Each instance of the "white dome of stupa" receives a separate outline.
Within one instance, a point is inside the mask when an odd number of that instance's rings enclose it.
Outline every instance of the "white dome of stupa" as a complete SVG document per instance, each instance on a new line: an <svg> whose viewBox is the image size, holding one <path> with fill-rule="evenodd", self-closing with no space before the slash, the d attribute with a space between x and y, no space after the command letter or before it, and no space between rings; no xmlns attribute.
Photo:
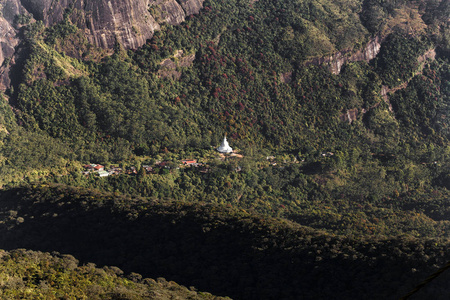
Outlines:
<svg viewBox="0 0 450 300"><path fill-rule="evenodd" d="M217 151L221 153L232 153L233 151L233 150L229 145L227 141L226 136L225 136L223 141L221 145L217 148Z"/></svg>

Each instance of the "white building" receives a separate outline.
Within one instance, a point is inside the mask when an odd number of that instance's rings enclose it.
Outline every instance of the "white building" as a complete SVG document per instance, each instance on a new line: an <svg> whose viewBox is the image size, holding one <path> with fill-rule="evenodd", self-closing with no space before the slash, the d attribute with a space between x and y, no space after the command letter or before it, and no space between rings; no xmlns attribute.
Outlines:
<svg viewBox="0 0 450 300"><path fill-rule="evenodd" d="M225 136L223 141L221 145L217 148L217 151L221 153L232 153L233 151L233 150L229 145L227 141L226 136Z"/></svg>
<svg viewBox="0 0 450 300"><path fill-rule="evenodd" d="M101 177L105 177L110 175L109 172L103 170L99 170L101 171L98 171L98 175Z"/></svg>

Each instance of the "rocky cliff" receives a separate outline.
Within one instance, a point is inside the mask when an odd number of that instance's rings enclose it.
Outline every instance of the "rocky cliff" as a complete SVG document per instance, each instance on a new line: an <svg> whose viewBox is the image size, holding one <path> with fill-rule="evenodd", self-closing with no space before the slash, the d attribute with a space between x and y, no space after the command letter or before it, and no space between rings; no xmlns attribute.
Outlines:
<svg viewBox="0 0 450 300"><path fill-rule="evenodd" d="M202 6L203 0L163 0L62 0L58 1L46 0L19 0L23 5L36 19L41 20L47 25L53 25L63 19L64 13L68 12L73 23L83 30L89 41L98 46L105 48L113 48L117 40L125 49L135 49L143 45L147 40L153 36L155 30L159 29L161 23L178 24L185 20L185 16L198 12Z"/></svg>
<svg viewBox="0 0 450 300"><path fill-rule="evenodd" d="M9 74L9 66L16 48L19 43L18 32L15 22L18 16L22 14L32 14L34 19L43 21L48 26L62 21L66 12L72 22L80 28L91 43L103 48L113 48L117 41L126 49L135 49L141 46L160 28L160 24L165 23L173 25L179 24L184 21L186 16L198 13L202 6L204 0L155 0L61 0L57 1L49 0L0 0L0 90L4 90L10 86Z"/></svg>
<svg viewBox="0 0 450 300"><path fill-rule="evenodd" d="M329 56L315 58L310 60L306 62L306 65L314 64L315 65L326 65L330 70L333 74L339 74L343 65L348 62L361 61L367 61L367 62L376 57L380 50L381 46L382 39L377 36L367 43L363 49L356 51L350 50L346 50L335 53Z"/></svg>
<svg viewBox="0 0 450 300"><path fill-rule="evenodd" d="M7 76L1 76L9 71L10 61L13 55L15 50L14 50L17 45L19 41L16 36L17 34L16 30L12 27L6 19L2 17L0 20L0 89L4 89L5 87L9 85L9 80Z"/></svg>
<svg viewBox="0 0 450 300"><path fill-rule="evenodd" d="M0 90L4 90L9 86L10 82L8 74L11 62L12 62L15 49L19 43L18 32L13 26L16 16L25 13L26 11L19 1L15 0L10 0L2 1L0 0Z"/></svg>

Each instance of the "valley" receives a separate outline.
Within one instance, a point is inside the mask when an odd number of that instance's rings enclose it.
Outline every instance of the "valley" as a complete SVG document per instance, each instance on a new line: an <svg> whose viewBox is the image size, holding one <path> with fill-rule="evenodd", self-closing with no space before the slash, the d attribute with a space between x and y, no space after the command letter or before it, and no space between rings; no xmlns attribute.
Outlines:
<svg viewBox="0 0 450 300"><path fill-rule="evenodd" d="M281 299L400 299L450 261L448 249L450 228L450 30L448 1L312 0L244 0L90 1L0 0L0 250L0 297L15 299ZM447 299L448 270L407 297L411 299ZM229 144L220 146L225 136Z"/></svg>

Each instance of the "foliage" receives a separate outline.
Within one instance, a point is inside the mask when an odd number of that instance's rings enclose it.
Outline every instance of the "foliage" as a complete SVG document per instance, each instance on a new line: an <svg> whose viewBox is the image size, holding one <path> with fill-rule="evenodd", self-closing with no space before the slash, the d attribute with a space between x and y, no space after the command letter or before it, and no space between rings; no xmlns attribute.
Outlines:
<svg viewBox="0 0 450 300"><path fill-rule="evenodd" d="M228 293L232 297L245 299L298 298L312 299L334 297L339 299L399 297L408 291L425 276L449 259L447 251L448 244L431 239L418 239L400 236L387 238L359 238L332 235L287 221L253 214L229 206L200 203L192 204L186 202L119 196L63 186L37 186L33 188L14 189L0 193L1 202L0 245L8 247L23 247L72 253L81 259L94 262L99 265L110 264L117 265L126 272L137 271L146 276L162 276L181 282L191 282L201 289L206 289L218 294ZM89 266L59 269L56 274L46 267L46 260L52 265L55 260L43 254L47 259L27 269L22 265L10 268L13 272L26 272L41 281L46 280L50 285L49 277L62 280L60 288L68 287L74 275L79 273L73 289L87 284L85 275L98 285L126 281L109 273L110 268L89 272ZM148 288L136 283L130 284L128 288ZM37 284L36 280L23 283ZM45 240L39 237L45 233ZM417 222L423 221L418 215Z"/></svg>
<svg viewBox="0 0 450 300"><path fill-rule="evenodd" d="M122 275L123 271L116 267L108 267L98 268L92 263L80 266L78 261L72 255L62 255L56 252L51 254L21 249L8 252L0 249L0 296L5 299L59 299L63 298L90 299L168 299L174 297L179 297L193 299L224 299L226 298L212 296L211 294L192 291L173 282L167 282L164 278L160 278L156 281L148 278L142 279L141 274L133 273L126 278Z"/></svg>
<svg viewBox="0 0 450 300"><path fill-rule="evenodd" d="M430 140L434 139L439 143L445 143L450 136L448 115L450 111L450 85L449 87L450 71L447 64L443 64L433 63L424 70L422 74L413 78L405 89L397 92L392 99L393 106L395 107L396 115L405 124L405 132L413 133L412 126L416 126L420 124L420 133L423 137Z"/></svg>
<svg viewBox="0 0 450 300"><path fill-rule="evenodd" d="M374 61L375 67L381 76L384 82L390 87L395 87L408 80L412 77L418 69L419 65L418 58L420 54L423 54L427 48L427 40L421 41L416 39L412 39L399 34L393 34L388 37L386 42L383 45L378 56Z"/></svg>
<svg viewBox="0 0 450 300"><path fill-rule="evenodd" d="M285 43L279 39L291 34L304 48L307 44L302 36L309 34L305 24L325 33L336 49L344 47L340 42L358 44L364 40L361 35L344 31L329 31L330 23L357 22L353 13L359 9L356 2L340 3L342 10L338 11L335 3L327 10L312 1L301 11L295 1L284 1L282 7L273 7L273 2L259 1L251 5L237 2L206 2L204 11L179 26L167 26L157 33L149 43L134 53L117 53L100 64L92 62L84 66L50 49L54 39L63 40L66 33L72 36L74 28L67 20L47 30L44 39L49 45L39 41L33 48L25 69L27 84L19 87L18 102L23 114L22 121L30 128L38 128L73 145L78 151L79 159L86 161L94 158L85 141L107 150L100 156L117 161L127 157L131 151L139 155L154 155L165 149L176 152L186 148L206 148L218 142L217 136L225 132L242 148L250 147L254 144L281 151L298 152L305 144L310 149L320 149L327 145L334 145L330 150L348 147L349 140L363 146L370 137L365 126L350 128L340 123L339 116L348 109L369 109L381 101L379 72L382 79L392 85L409 78L418 67L417 56L426 43L394 33L385 44L374 69L362 63L348 65L339 78L318 67L293 69L311 55L289 39ZM164 67L159 64L169 58L183 62L183 57L174 58L175 52L181 49L185 55L196 51L195 65L179 67L180 81L165 79L160 72ZM398 137L382 134L378 129L376 146L398 144ZM124 145L118 153L108 151L116 144ZM322 47L310 43L316 56ZM397 63L406 69L406 73L395 67ZM282 80L286 75L293 79L290 83ZM342 26L354 31L358 26ZM318 44L322 38L313 33ZM342 35L353 38L347 42ZM324 50L324 55L333 50Z"/></svg>
<svg viewBox="0 0 450 300"><path fill-rule="evenodd" d="M125 51L119 48L110 56L92 46L68 19L47 29L41 21L24 25L23 64L15 65L20 75L8 102L0 98L0 183L5 189L0 192L0 247L10 249L20 247L73 254L85 261L118 265L127 272L141 272L146 276L170 278L184 284L243 299L383 298L401 295L448 258L449 211L449 77L447 12L448 1L336 1L260 0L255 2L206 0L202 11L178 26L165 25L140 49ZM60 259L47 254L18 251L5 254L11 270L26 273L8 275L20 285L4 291L22 297L26 290L56 297L61 293L115 293L121 283L131 289L113 297L147 297L155 283L132 282L89 266L60 269ZM342 56L358 49L373 35L383 40L379 55L371 62L348 62L337 76L318 63L322 57L343 49ZM81 176L81 164L89 162L137 167L137 174L106 177ZM219 160L211 148L217 146L224 133L244 157ZM204 167L177 168L181 159L198 158ZM170 168L157 168L148 175L141 166L165 160ZM438 57L434 62L423 62L422 54L437 45ZM34 185L39 181L75 185L79 187ZM27 269L19 267L36 256L40 262ZM163 284L182 293L192 293L171 283ZM392 88L388 98L382 96L383 84ZM22 182L30 184L28 188L11 188ZM438 288L428 295L443 295Z"/></svg>
<svg viewBox="0 0 450 300"><path fill-rule="evenodd" d="M393 208L389 226L359 227L339 226L344 215L362 222L366 216L354 213L355 202L370 203L364 214L379 216L378 206L385 208L381 201L419 189L417 195L429 195L437 187L444 188L448 167L448 123L445 117L448 111L448 61L441 60L425 67L422 76L418 56L430 46L427 38L394 33L387 38L378 57L370 64L363 62L345 64L340 75L334 75L321 66L297 67L315 52L325 54L343 47L345 42L356 45L363 41L364 29L357 25L341 30L330 30L330 24L340 25L357 22L358 2L340 3L342 11L334 3L327 9L315 2L284 1L281 6L269 1L252 3L211 1L204 4L205 9L179 26L164 26L145 46L135 51L119 51L101 61L80 61L60 52L65 42L76 35L76 28L68 20L44 30L41 24L31 24L24 29L29 39L29 55L24 68L24 80L18 87L14 102L18 110L15 117L21 126L6 138L2 147L3 180L14 184L24 173L27 180L43 179L53 170L65 169L66 177L51 176L49 180L125 193L193 201L227 202L270 215L280 215L339 233L345 232L386 234L390 231L424 236L430 233L427 228L417 229L413 223L405 227L398 226L400 220L406 220L411 212L404 212L401 206ZM215 163L213 159L204 159L211 167L208 173L185 170L140 177L121 176L106 179L82 178L75 167L79 162L128 163L137 155L155 157L167 152L176 156L174 162L193 150L205 151L216 144L225 132L235 148L242 148L245 160ZM301 164L287 164L284 169L260 164L263 158L252 156L253 151L304 160ZM395 116L381 98L382 83L394 86L410 80L408 87L391 96ZM180 76L179 80L165 78L161 72L167 59L172 59ZM392 16L403 3L381 2L384 11ZM314 208L323 201L335 209L333 218ZM350 110L357 111L358 117L350 124L340 120ZM311 49L303 49L312 35L319 34ZM183 60L190 54L196 54L193 63ZM429 220L435 235L437 223ZM435 169L433 161L438 161L440 167ZM15 149L22 144L21 155ZM244 172L234 172L238 165ZM428 154L435 160L424 159ZM323 157L328 152L335 155Z"/></svg>
<svg viewBox="0 0 450 300"><path fill-rule="evenodd" d="M14 24L16 27L19 26L24 25L28 25L30 23L32 16L28 14L19 14L14 17Z"/></svg>
<svg viewBox="0 0 450 300"><path fill-rule="evenodd" d="M147 196L193 202L200 200L209 203L228 204L266 215L281 216L311 227L323 229L336 234L371 235L383 235L400 234L425 237L447 238L447 225L441 223L441 217L434 219L435 207L419 206L405 206L403 202L429 197L437 200L443 212L447 210L445 200L449 195L443 182L446 172L446 168L442 161L448 161L449 154L434 152L432 157L439 160L439 166L428 159L426 163L418 165L406 162L404 157L393 157L389 154L380 154L368 160L363 153L350 153L338 150L332 158L309 158L308 163L298 163L278 161L278 166L264 165L254 165L255 158L247 158L243 161L229 161L221 163L209 164L206 174L202 168L162 169L156 168L156 174L120 175L101 178L95 176L83 177L78 173L74 172L67 176L53 178L55 182L75 185L124 194ZM414 217L418 212L423 219L424 223L418 224ZM238 165L242 168L240 172L235 171Z"/></svg>

